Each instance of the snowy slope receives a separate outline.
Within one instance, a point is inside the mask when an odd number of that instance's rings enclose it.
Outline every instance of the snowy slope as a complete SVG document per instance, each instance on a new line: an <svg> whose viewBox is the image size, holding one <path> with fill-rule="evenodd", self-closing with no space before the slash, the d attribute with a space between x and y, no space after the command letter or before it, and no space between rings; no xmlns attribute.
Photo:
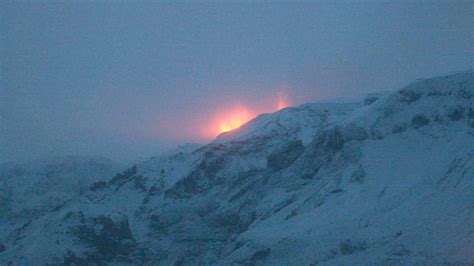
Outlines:
<svg viewBox="0 0 474 266"><path fill-rule="evenodd" d="M116 163L104 158L89 157L67 156L68 157L51 158L44 160L38 160L20 164L8 163L0 165L0 213L3 219L0 222L0 237L3 237L14 224L23 223L33 220L50 211L63 205L68 201L84 193L92 183L104 179L109 179L114 173L120 169Z"/></svg>
<svg viewBox="0 0 474 266"><path fill-rule="evenodd" d="M463 72L446 76L417 81L400 90L380 95L372 95L358 103L314 103L259 116L239 129L222 135L206 146L184 146L175 151L140 163L110 179L93 183L83 195L17 228L0 240L6 249L0 253L0 264L119 264L126 263L154 265L186 264L307 265L367 265L406 264L411 265L474 264L474 72Z"/></svg>

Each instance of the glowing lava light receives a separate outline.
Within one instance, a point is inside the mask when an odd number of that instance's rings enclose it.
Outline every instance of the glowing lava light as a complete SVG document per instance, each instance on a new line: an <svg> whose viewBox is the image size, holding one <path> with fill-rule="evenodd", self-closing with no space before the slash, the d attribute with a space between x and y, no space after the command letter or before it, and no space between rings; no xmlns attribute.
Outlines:
<svg viewBox="0 0 474 266"><path fill-rule="evenodd" d="M277 110L280 110L289 107L290 104L289 103L288 96L281 92L279 92L278 95Z"/></svg>
<svg viewBox="0 0 474 266"><path fill-rule="evenodd" d="M247 122L252 118L252 116L246 108L242 107L240 107L226 114L219 118L219 126L218 130L219 134L222 133L226 132L231 131L238 128Z"/></svg>
<svg viewBox="0 0 474 266"><path fill-rule="evenodd" d="M271 104L269 102L260 106L259 108L253 108L249 109L247 106L239 105L232 108L224 107L225 112L218 112L214 117L212 121L212 125L210 130L206 130L206 134L209 138L213 138L218 135L222 133L228 132L239 128L243 125L248 122L259 114L266 112L272 112L286 108L290 106L290 101L288 95L281 91L277 93L277 100L273 99Z"/></svg>

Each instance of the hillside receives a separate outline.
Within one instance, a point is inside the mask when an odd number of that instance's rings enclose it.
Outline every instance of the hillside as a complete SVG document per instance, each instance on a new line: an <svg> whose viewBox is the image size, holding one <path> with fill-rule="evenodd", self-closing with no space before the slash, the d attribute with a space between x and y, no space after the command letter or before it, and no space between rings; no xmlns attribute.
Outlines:
<svg viewBox="0 0 474 266"><path fill-rule="evenodd" d="M58 157L24 163L6 163L0 165L0 212L2 219L0 222L0 239L6 236L7 233L17 225L34 220L54 209L59 208L73 199L84 194L92 183L109 178L120 168L117 164L109 160L103 158L70 156Z"/></svg>
<svg viewBox="0 0 474 266"><path fill-rule="evenodd" d="M117 264L126 263L155 265L238 264L292 265L417 264L474 264L474 72L463 72L450 75L417 81L400 90L380 95L371 95L361 102L349 103L312 103L259 116L237 130L223 134L205 146L184 146L171 153L152 158L110 178L92 181L88 190L12 228L0 240L0 264ZM2 178L7 186L11 178Z"/></svg>

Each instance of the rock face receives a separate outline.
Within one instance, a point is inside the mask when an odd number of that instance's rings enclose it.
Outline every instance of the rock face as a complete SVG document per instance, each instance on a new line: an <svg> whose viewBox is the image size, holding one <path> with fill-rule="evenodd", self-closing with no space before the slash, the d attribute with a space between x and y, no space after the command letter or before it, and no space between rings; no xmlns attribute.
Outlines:
<svg viewBox="0 0 474 266"><path fill-rule="evenodd" d="M36 216L27 223L13 227L2 240L3 250L0 254L0 264L104 264L193 265L200 264L289 265L329 264L333 265L374 264L474 264L474 72L465 72L419 81L401 90L382 95L373 95L358 103L314 103L260 116L237 130L222 135L203 147L185 146L176 151L141 163L111 178L90 184L88 191L49 212Z"/></svg>

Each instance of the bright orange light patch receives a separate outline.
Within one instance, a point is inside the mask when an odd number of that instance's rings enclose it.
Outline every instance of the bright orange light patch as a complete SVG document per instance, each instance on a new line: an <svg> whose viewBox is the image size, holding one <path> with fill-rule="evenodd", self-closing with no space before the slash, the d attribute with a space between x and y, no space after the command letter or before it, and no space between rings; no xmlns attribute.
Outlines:
<svg viewBox="0 0 474 266"><path fill-rule="evenodd" d="M258 108L254 108L250 109L246 106L239 106L229 109L225 108L223 112L220 112L215 115L214 119L211 124L212 128L208 133L209 138L213 138L218 135L222 133L231 131L236 129L240 127L249 121L254 118L259 114L267 112L272 112L286 108L291 105L287 94L281 91L277 93L277 99L269 100L273 102L272 104L264 104Z"/></svg>
<svg viewBox="0 0 474 266"><path fill-rule="evenodd" d="M231 131L238 128L247 122L253 117L247 109L243 107L239 107L226 114L224 114L220 117L219 118L219 123L218 134L225 132Z"/></svg>
<svg viewBox="0 0 474 266"><path fill-rule="evenodd" d="M289 88L283 88L262 99L252 100L250 96L245 102L242 98L219 97L211 98L212 103L206 106L202 106L193 113L179 112L175 115L170 115L166 112L158 113L150 120L150 127L143 133L143 137L171 141L178 143L183 141L202 142L211 140L223 133L232 131L239 128L260 114L274 112L292 106L294 103L288 93Z"/></svg>

